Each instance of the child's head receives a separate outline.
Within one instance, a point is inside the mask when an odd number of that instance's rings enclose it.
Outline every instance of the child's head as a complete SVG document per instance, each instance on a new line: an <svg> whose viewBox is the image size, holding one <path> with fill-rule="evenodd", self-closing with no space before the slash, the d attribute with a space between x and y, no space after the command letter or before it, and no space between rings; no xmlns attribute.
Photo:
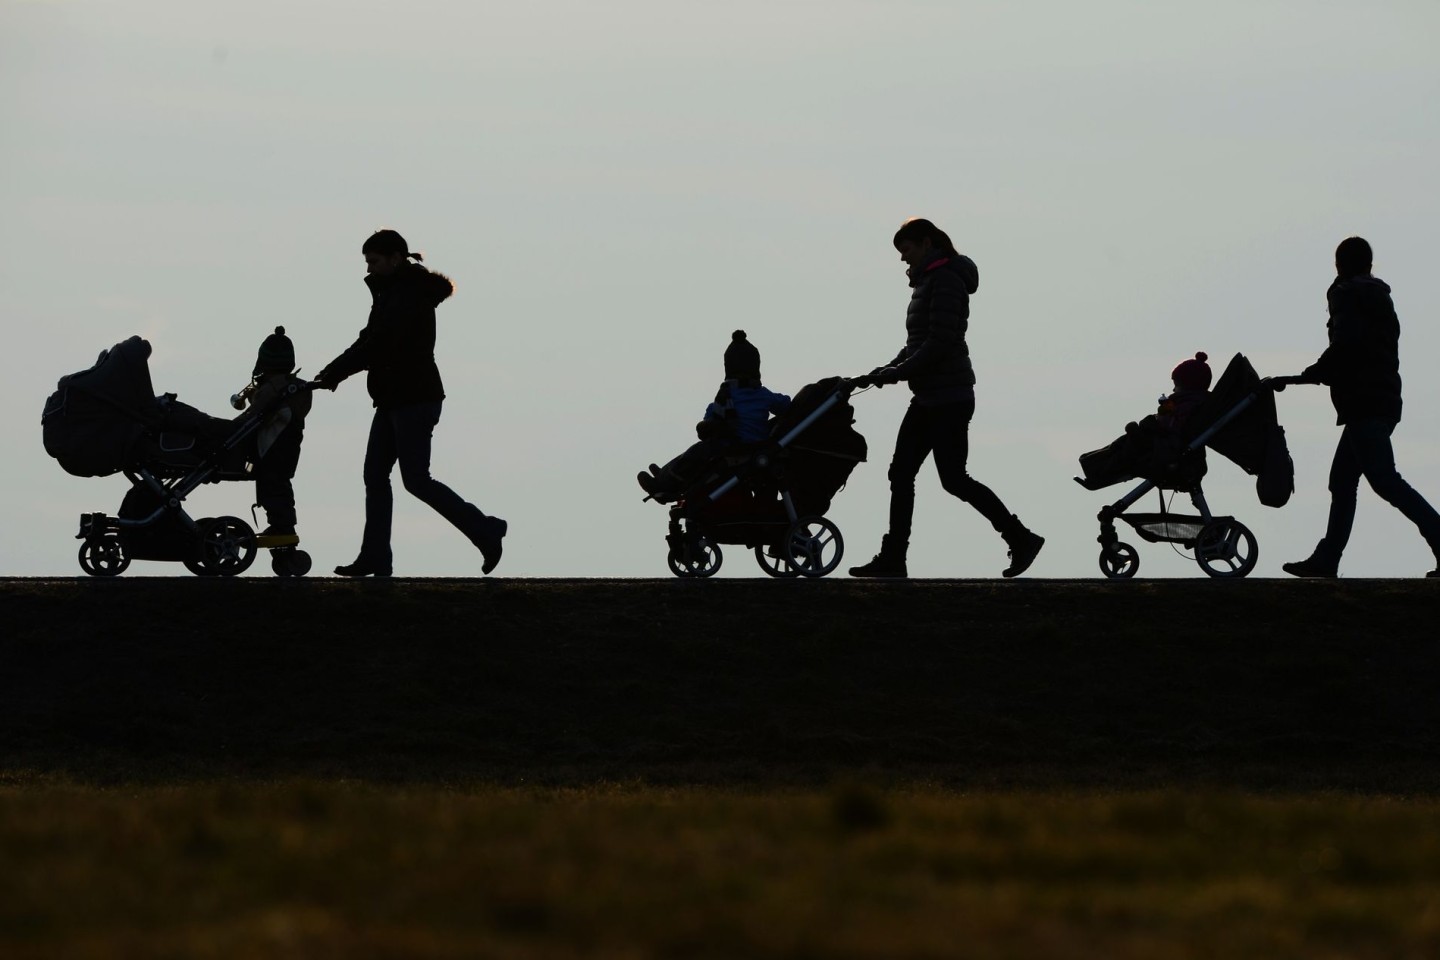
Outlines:
<svg viewBox="0 0 1440 960"><path fill-rule="evenodd" d="M725 379L730 380L760 380L760 355L758 349L749 342L744 330L735 330L732 335L732 340L725 352L724 357Z"/></svg>
<svg viewBox="0 0 1440 960"><path fill-rule="evenodd" d="M1212 372L1206 362L1208 358L1204 352L1197 352L1194 358L1182 361L1172 371L1171 377L1176 391L1202 392L1208 390L1212 381Z"/></svg>
<svg viewBox="0 0 1440 960"><path fill-rule="evenodd" d="M259 348L252 376L258 376L268 373L289 373L295 368L295 354L293 344L286 334L283 326L277 326L273 334L266 337Z"/></svg>

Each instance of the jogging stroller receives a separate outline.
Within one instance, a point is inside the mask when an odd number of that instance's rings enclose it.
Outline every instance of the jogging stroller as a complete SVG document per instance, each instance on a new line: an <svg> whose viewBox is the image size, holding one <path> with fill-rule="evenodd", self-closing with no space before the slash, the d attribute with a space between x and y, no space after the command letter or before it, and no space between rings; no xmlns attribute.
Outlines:
<svg viewBox="0 0 1440 960"><path fill-rule="evenodd" d="M284 393L260 408L253 407L233 420L211 417L169 395L155 396L148 367L151 345L136 335L103 352L93 367L61 378L41 417L45 450L71 475L90 477L122 473L131 484L115 517L102 513L81 514L79 564L89 576L118 577L135 559L180 562L195 575L234 577L251 566L260 545L252 526L236 516L192 519L183 508L184 499L203 483L252 480L258 454L254 439L269 417L309 386L290 382ZM272 570L279 576L304 576L312 566L308 553L291 545L272 549Z"/></svg>
<svg viewBox="0 0 1440 960"><path fill-rule="evenodd" d="M759 567L770 577L823 577L838 567L845 547L839 527L824 515L856 464L866 459L866 439L855 430L850 382L836 376L803 387L788 410L773 421L767 441L735 447L676 500L670 508L667 562L673 574L686 578L710 577L718 571L724 559L720 544L742 545L753 550Z"/></svg>
<svg viewBox="0 0 1440 960"><path fill-rule="evenodd" d="M1206 575L1217 578L1243 578L1253 570L1258 558L1258 544L1251 530L1232 516L1212 516L1200 484L1206 472L1205 449L1214 449L1257 478L1257 494L1264 506L1283 507L1293 490L1293 466L1278 418L1271 385L1261 380L1245 357L1236 353L1207 399L1188 418L1182 433L1171 450L1158 449L1137 472L1117 462L1116 447L1127 438L1079 457L1084 475L1074 480L1092 491L1139 476L1143 481L1119 500L1100 510L1099 567L1108 579L1133 578L1140 564L1136 548L1119 540L1113 523L1117 517L1129 524L1144 541L1180 544L1183 550L1194 550L1194 558ZM1200 515L1192 516L1169 513L1163 491L1186 492ZM1160 512L1125 514L1126 510L1152 489L1159 490Z"/></svg>

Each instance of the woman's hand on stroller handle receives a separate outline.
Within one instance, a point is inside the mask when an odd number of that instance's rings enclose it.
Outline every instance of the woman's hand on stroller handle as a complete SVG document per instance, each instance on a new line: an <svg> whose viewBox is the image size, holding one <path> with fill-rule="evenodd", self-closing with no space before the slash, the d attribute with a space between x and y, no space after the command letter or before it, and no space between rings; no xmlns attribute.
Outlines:
<svg viewBox="0 0 1440 960"><path fill-rule="evenodd" d="M1261 384L1277 393L1282 392L1286 386L1291 385L1303 384L1309 382L1301 376L1295 375L1285 376L1269 377L1261 379Z"/></svg>

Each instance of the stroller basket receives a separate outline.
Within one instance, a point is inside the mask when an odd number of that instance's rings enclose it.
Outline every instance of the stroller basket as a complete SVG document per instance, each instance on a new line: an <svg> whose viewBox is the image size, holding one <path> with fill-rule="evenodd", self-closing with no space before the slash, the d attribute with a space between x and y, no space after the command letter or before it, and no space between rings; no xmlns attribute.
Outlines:
<svg viewBox="0 0 1440 960"><path fill-rule="evenodd" d="M1168 542L1192 545L1197 541L1206 524L1204 518L1197 516L1189 516L1165 513L1135 514L1122 513L1117 516L1134 528L1141 538L1149 542Z"/></svg>

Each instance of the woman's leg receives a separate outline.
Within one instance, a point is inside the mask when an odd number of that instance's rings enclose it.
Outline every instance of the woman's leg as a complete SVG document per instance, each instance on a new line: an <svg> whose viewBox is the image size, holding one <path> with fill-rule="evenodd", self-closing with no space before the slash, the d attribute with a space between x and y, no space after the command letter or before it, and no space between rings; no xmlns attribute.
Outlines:
<svg viewBox="0 0 1440 960"><path fill-rule="evenodd" d="M437 402L397 407L393 413L395 425L395 444L403 485L408 492L431 507L463 533L479 548L489 532L485 514L430 474L430 466L433 431L440 418L442 404Z"/></svg>
<svg viewBox="0 0 1440 960"><path fill-rule="evenodd" d="M363 470L365 489L365 524L359 556L355 565L388 572L392 568L391 533L393 502L390 475L397 460L396 433L391 411L384 408L376 407L368 439Z"/></svg>
<svg viewBox="0 0 1440 960"><path fill-rule="evenodd" d="M968 474L968 427L974 412L974 398L954 404L948 404L932 408L931 437L937 469L944 489L969 504L984 516L1003 537L1009 549L1010 564L1001 574L1006 577L1016 577L1030 567L1045 542L1044 538L1027 529L1017 516L1010 512L991 489Z"/></svg>
<svg viewBox="0 0 1440 960"><path fill-rule="evenodd" d="M933 448L935 463L943 488L954 496L969 504L991 522L995 530L1005 533L1018 523L994 492L967 472L968 450L968 428L976 406L972 400L931 407L930 430L930 443Z"/></svg>
<svg viewBox="0 0 1440 960"><path fill-rule="evenodd" d="M897 544L907 544L911 533L915 496L915 480L921 467L932 450L932 432L929 421L929 409L912 403L908 408L898 431L888 475L891 490L888 539Z"/></svg>

